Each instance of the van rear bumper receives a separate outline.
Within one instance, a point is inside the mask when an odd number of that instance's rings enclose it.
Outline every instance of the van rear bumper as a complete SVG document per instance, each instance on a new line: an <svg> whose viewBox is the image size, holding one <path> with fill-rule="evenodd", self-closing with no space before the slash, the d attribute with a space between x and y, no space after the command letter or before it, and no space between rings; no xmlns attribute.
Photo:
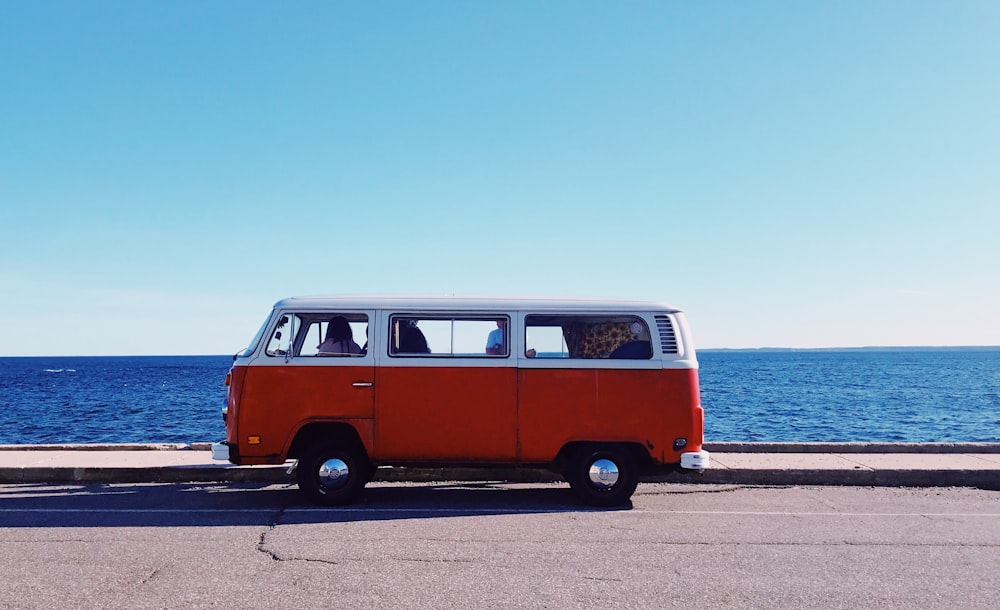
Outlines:
<svg viewBox="0 0 1000 610"><path fill-rule="evenodd" d="M682 453L681 456L680 467L683 469L697 470L702 471L710 466L710 456L709 452L702 450L696 452L690 452Z"/></svg>

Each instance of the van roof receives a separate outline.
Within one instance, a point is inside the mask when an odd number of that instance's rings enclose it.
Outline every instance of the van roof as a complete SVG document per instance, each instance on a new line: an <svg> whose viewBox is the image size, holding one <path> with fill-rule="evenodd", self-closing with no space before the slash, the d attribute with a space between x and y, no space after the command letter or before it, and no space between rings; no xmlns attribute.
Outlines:
<svg viewBox="0 0 1000 610"><path fill-rule="evenodd" d="M461 309L466 310L513 310L606 311L650 312L678 313L680 309L666 304L650 301L603 298L551 297L532 296L526 297L503 297L446 295L316 295L292 297L280 300L275 304L275 308L322 308L363 309L384 308L428 311Z"/></svg>

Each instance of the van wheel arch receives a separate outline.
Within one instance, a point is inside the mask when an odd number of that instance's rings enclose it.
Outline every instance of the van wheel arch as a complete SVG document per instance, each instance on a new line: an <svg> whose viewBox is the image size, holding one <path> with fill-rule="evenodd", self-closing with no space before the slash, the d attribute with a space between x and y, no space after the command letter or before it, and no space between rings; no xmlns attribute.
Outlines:
<svg viewBox="0 0 1000 610"><path fill-rule="evenodd" d="M349 446L353 449L358 449L367 457L367 453L360 436L355 428L349 424L341 422L313 422L305 425L297 432L289 448L287 455L287 459L299 459L318 444L324 443Z"/></svg>
<svg viewBox="0 0 1000 610"><path fill-rule="evenodd" d="M581 452L592 451L600 449L615 449L628 453L642 471L654 465L654 461L648 450L641 443L629 442L572 441L567 443L562 447L551 465L551 470L565 476L571 463L576 460Z"/></svg>

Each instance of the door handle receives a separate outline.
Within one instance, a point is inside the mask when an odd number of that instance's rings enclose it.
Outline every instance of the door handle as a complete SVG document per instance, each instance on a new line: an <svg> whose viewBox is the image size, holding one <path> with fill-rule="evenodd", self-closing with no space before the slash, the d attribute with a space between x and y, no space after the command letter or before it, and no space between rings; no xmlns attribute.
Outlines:
<svg viewBox="0 0 1000 610"><path fill-rule="evenodd" d="M353 385L351 386L359 388L366 387L371 387L373 386L373 382L355 382L351 384Z"/></svg>

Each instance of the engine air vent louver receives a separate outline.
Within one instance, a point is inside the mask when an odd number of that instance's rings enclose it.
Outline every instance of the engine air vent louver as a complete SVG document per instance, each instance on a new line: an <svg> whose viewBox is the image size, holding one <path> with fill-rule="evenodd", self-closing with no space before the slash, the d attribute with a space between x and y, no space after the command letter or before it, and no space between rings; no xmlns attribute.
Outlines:
<svg viewBox="0 0 1000 610"><path fill-rule="evenodd" d="M677 339L671 319L667 316L655 316L657 326L660 338L661 349L664 354L678 354L678 348Z"/></svg>

